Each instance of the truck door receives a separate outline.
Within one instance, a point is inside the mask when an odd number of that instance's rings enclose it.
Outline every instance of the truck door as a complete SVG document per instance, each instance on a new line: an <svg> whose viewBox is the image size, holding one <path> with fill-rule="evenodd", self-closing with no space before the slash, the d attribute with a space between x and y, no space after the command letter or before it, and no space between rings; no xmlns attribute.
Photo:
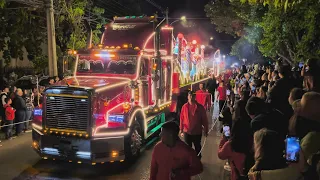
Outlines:
<svg viewBox="0 0 320 180"><path fill-rule="evenodd" d="M142 57L141 59L140 76L141 85L139 86L140 90L140 94L141 106L144 107L149 105L149 100L150 92L151 87L149 82L151 78L151 73L150 68L151 70L149 59L145 57Z"/></svg>

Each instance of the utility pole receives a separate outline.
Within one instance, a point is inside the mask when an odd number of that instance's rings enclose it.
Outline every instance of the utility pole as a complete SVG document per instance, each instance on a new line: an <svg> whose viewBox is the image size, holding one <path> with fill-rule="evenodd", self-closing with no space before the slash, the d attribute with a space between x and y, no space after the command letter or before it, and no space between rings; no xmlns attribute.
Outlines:
<svg viewBox="0 0 320 180"><path fill-rule="evenodd" d="M53 0L44 0L46 9L47 27L48 46L48 62L49 76L56 76L58 75L57 66L56 44L55 35L54 15L53 4Z"/></svg>
<svg viewBox="0 0 320 180"><path fill-rule="evenodd" d="M169 25L169 16L168 18L169 14L169 8L167 7L165 12L166 16L166 24Z"/></svg>

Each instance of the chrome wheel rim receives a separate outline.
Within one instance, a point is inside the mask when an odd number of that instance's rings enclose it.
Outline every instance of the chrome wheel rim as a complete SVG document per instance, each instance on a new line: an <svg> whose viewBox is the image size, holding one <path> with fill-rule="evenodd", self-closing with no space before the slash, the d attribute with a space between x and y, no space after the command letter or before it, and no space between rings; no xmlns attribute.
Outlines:
<svg viewBox="0 0 320 180"><path fill-rule="evenodd" d="M142 140L141 136L136 128L135 128L131 136L131 151L133 155L136 155L140 149L141 148Z"/></svg>

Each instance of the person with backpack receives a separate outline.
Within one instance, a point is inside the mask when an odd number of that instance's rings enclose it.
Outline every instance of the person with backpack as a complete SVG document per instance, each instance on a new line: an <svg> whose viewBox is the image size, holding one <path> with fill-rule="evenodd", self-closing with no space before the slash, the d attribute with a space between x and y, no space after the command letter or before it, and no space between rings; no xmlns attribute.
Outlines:
<svg viewBox="0 0 320 180"><path fill-rule="evenodd" d="M250 133L250 125L248 121L242 120L238 120L234 122L234 123L231 129L231 133L230 137L227 137L227 133L223 133L223 137L220 142L218 153L218 157L222 160L228 160L229 164L231 168L231 180L235 180L246 179L246 175L251 166L247 164L248 160L250 159L250 154L252 147L252 136Z"/></svg>
<svg viewBox="0 0 320 180"><path fill-rule="evenodd" d="M5 132L5 137L6 139L10 139L12 138L12 134L13 122L15 118L15 112L16 110L11 106L12 102L11 98L9 97L8 96L5 100L5 104L6 103L4 106L5 110L5 125L7 125Z"/></svg>

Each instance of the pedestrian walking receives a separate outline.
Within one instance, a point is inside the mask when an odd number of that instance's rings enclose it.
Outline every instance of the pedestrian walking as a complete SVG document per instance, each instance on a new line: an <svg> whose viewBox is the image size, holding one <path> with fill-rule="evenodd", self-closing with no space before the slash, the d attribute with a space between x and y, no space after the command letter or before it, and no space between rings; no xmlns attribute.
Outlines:
<svg viewBox="0 0 320 180"><path fill-rule="evenodd" d="M227 97L227 91L226 87L224 83L224 81L220 81L219 83L219 87L217 89L218 93L219 105L219 112L221 112L223 107L225 104Z"/></svg>
<svg viewBox="0 0 320 180"><path fill-rule="evenodd" d="M200 90L196 91L196 101L203 106L206 110L210 111L211 105L211 97L210 93L205 90L204 88L204 84L202 83L200 83L199 85L199 89Z"/></svg>
<svg viewBox="0 0 320 180"><path fill-rule="evenodd" d="M195 151L179 139L179 126L173 121L168 121L162 125L161 137L161 141L155 146L152 155L151 165L150 172L150 180L191 180L191 177L201 173L203 170L203 166L200 160L197 156Z"/></svg>
<svg viewBox="0 0 320 180"><path fill-rule="evenodd" d="M196 151L199 157L201 158L201 154L199 154L201 149L201 143L202 133L204 132L205 136L207 136L208 132L208 121L206 112L204 107L200 104L196 102L195 97L195 95L191 90L188 94L188 101L187 103L183 105L181 112L180 119L180 133L182 137L184 137L186 143L191 147L194 145Z"/></svg>
<svg viewBox="0 0 320 180"><path fill-rule="evenodd" d="M208 81L206 85L206 89L208 89L208 92L211 94L212 100L210 101L215 102L215 92L218 86L217 81L214 75L215 74L210 75L212 76Z"/></svg>

